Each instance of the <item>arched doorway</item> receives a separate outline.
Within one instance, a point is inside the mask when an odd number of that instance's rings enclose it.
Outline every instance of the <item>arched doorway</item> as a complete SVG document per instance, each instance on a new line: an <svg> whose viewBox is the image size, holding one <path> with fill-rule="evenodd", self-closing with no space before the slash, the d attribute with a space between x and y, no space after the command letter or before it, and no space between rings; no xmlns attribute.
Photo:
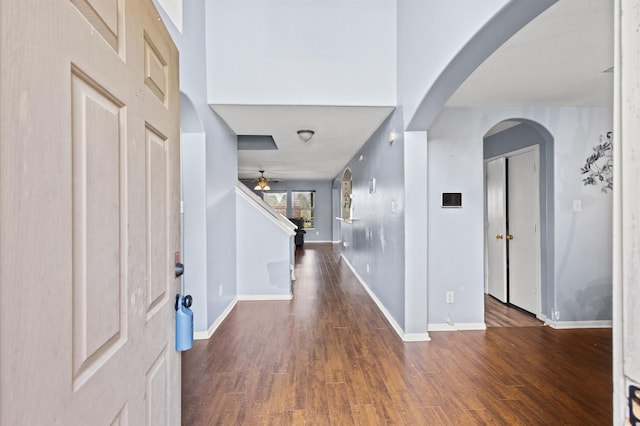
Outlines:
<svg viewBox="0 0 640 426"><path fill-rule="evenodd" d="M347 222L351 220L352 204L352 173L350 169L346 168L343 174L341 185L341 216L342 220Z"/></svg>
<svg viewBox="0 0 640 426"><path fill-rule="evenodd" d="M347 232L347 239L351 231L350 227L345 230L344 223L351 223L352 217L352 171L347 167L344 171L341 177L337 177L334 181L333 193L334 195L334 211L336 212L336 216L335 220L336 226L334 230L334 242L340 242L345 247L344 242L345 232Z"/></svg>
<svg viewBox="0 0 640 426"><path fill-rule="evenodd" d="M485 172L485 292L501 301L521 308L539 317L550 312L553 305L553 195L553 137L543 126L530 120L517 118L502 121L491 128L483 137L483 153Z"/></svg>

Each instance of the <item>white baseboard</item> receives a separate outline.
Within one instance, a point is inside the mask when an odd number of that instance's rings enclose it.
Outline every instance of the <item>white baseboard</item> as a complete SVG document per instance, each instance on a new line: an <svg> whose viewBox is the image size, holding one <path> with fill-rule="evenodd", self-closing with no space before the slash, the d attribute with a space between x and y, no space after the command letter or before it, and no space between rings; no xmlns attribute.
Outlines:
<svg viewBox="0 0 640 426"><path fill-rule="evenodd" d="M428 325L428 332L436 331L459 331L482 330L486 330L486 324L484 323L432 323Z"/></svg>
<svg viewBox="0 0 640 426"><path fill-rule="evenodd" d="M342 259L352 272L356 278L362 285L381 311L389 323L402 340L408 342L427 341L431 340L428 333L405 333L400 326L391 315L386 308L373 292L351 264L342 253L341 256Z"/></svg>
<svg viewBox="0 0 640 426"><path fill-rule="evenodd" d="M546 319L544 324L556 329L570 329L593 328L612 328L612 320L604 320L582 321L554 321Z"/></svg>
<svg viewBox="0 0 640 426"><path fill-rule="evenodd" d="M343 241L332 241L332 244L339 244Z"/></svg>
<svg viewBox="0 0 640 426"><path fill-rule="evenodd" d="M403 333L401 336L402 340L406 342L421 342L430 341L431 339L428 333Z"/></svg>
<svg viewBox="0 0 640 426"><path fill-rule="evenodd" d="M325 244L329 243L333 243L333 241L317 240L307 240L309 241L304 241L305 244L314 244L325 243Z"/></svg>
<svg viewBox="0 0 640 426"><path fill-rule="evenodd" d="M289 301L293 299L293 294L291 293L287 295L238 295L237 298L238 301Z"/></svg>
<svg viewBox="0 0 640 426"><path fill-rule="evenodd" d="M194 332L194 340L206 340L210 338L236 305L238 300L237 298L234 298L224 311L221 314L208 329L207 331L198 331Z"/></svg>

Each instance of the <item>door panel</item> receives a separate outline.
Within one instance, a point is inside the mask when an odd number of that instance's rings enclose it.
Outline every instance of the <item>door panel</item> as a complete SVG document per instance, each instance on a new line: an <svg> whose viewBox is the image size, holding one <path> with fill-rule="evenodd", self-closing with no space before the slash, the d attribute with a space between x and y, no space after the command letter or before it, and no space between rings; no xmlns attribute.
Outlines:
<svg viewBox="0 0 640 426"><path fill-rule="evenodd" d="M96 369L108 359L126 340L127 331L121 327L126 321L124 280L121 279L121 266L127 263L120 246L121 218L124 214L125 201L121 193L122 171L120 160L120 150L125 146L124 129L120 124L124 115L123 104L77 69L72 69L71 86L71 123L72 215L73 251L72 255L73 287L73 357L74 389L78 389Z"/></svg>
<svg viewBox="0 0 640 426"><path fill-rule="evenodd" d="M146 397L145 416L147 420L146 425L150 426L159 425L169 425L169 414L168 410L169 388L168 364L166 351L163 351L146 374L146 386L145 393Z"/></svg>
<svg viewBox="0 0 640 426"><path fill-rule="evenodd" d="M508 157L508 226L509 238L508 242L509 264L508 274L509 298L510 303L532 313L538 313L537 291L538 271L537 238L538 194L537 188L538 176L536 164L536 151L528 151L523 153Z"/></svg>
<svg viewBox="0 0 640 426"><path fill-rule="evenodd" d="M122 34L124 14L124 0L71 0L71 2L92 26L115 51L121 52L124 45Z"/></svg>
<svg viewBox="0 0 640 426"><path fill-rule="evenodd" d="M487 227L486 239L487 249L487 265L488 293L497 299L506 303L507 299L506 252L506 212L506 193L505 189L506 181L506 162L504 157L487 162L486 167L486 179Z"/></svg>
<svg viewBox="0 0 640 426"><path fill-rule="evenodd" d="M167 196L166 192L167 184L167 143L166 138L147 126L145 130L146 156L145 166L146 172L146 199L147 233L146 240L148 265L147 266L147 290L148 300L147 310L150 314L158 304L163 302L168 297L166 261L167 245L167 227L166 218Z"/></svg>
<svg viewBox="0 0 640 426"><path fill-rule="evenodd" d="M175 252L179 252L179 133L177 52L150 0L120 0L28 0L0 3L2 67L1 81L0 176L0 296L5 303L0 311L0 424L67 424L174 425L180 423L180 357L174 348L174 318L173 297L180 287L172 272Z"/></svg>

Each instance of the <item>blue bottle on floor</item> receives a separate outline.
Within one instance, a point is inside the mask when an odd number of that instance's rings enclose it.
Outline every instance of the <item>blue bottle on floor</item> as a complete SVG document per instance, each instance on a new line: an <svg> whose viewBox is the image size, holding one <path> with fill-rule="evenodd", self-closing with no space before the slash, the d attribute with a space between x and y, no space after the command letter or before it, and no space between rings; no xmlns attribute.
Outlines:
<svg viewBox="0 0 640 426"><path fill-rule="evenodd" d="M179 293L176 297L176 351L184 351L192 348L193 342L193 313L190 307L192 303L192 297L189 295L184 296Z"/></svg>

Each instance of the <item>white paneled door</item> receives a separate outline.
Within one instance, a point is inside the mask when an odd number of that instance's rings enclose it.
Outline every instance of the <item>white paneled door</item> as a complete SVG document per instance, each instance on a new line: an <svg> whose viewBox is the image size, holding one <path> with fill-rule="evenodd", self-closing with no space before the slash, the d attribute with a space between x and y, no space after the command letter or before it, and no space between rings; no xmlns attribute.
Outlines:
<svg viewBox="0 0 640 426"><path fill-rule="evenodd" d="M508 157L508 221L509 285L509 302L529 312L537 314L538 310L537 282L539 278L537 233L539 212L538 203L538 175L536 163L537 151L528 151Z"/></svg>
<svg viewBox="0 0 640 426"><path fill-rule="evenodd" d="M0 2L1 83L0 162L0 374L0 425L176 425L180 423L180 357L174 348L174 302L179 283L173 272L176 253L179 249L179 119L177 51L150 0L26 0Z"/></svg>
<svg viewBox="0 0 640 426"><path fill-rule="evenodd" d="M487 267L488 293L503 303L507 303L507 267L506 222L506 160L504 157L486 162L486 192L487 224L486 229Z"/></svg>
<svg viewBox="0 0 640 426"><path fill-rule="evenodd" d="M507 302L535 314L539 313L540 262L539 257L539 200L537 160L538 150L529 150L516 152L486 162L486 210L487 223L486 240L487 290L490 295L503 302Z"/></svg>

